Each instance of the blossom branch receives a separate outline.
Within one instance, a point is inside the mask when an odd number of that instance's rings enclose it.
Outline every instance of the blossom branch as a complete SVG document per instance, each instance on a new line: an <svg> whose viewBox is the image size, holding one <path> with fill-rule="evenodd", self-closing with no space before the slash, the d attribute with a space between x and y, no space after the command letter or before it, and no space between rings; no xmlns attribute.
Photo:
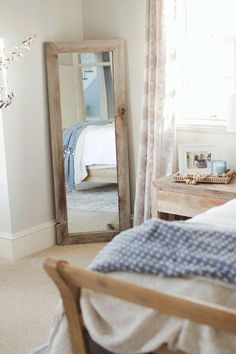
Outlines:
<svg viewBox="0 0 236 354"><path fill-rule="evenodd" d="M1 95L0 104L0 109L5 108L6 108L12 103L14 96L13 92L10 92L10 94L4 86L0 86L0 97ZM2 98L3 94L6 97Z"/></svg>
<svg viewBox="0 0 236 354"><path fill-rule="evenodd" d="M4 70L8 69L12 62L21 60L19 59L24 56L23 52L25 51L23 50L30 50L31 48L32 42L35 40L36 36L35 36L25 39L27 40L22 41L20 46L19 47L15 47L15 50L9 53L9 54L5 59L5 50L4 48L1 56L0 54L0 71L6 69ZM0 109L6 108L12 103L14 96L13 92L8 92L7 88L4 86L0 86Z"/></svg>
<svg viewBox="0 0 236 354"><path fill-rule="evenodd" d="M8 57L4 59L5 49L3 51L3 55L0 56L0 70L7 69L9 68L10 64L14 61L19 61L20 58L24 56L23 51L26 50L30 50L31 48L32 42L35 40L36 36L32 37L30 37L23 41L22 41L20 46L19 47L15 47L15 50L9 53Z"/></svg>

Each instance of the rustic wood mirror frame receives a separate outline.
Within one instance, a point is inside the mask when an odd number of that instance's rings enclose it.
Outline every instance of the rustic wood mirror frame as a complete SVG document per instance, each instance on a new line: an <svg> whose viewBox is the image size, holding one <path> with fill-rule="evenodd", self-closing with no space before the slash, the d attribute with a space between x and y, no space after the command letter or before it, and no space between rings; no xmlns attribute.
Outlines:
<svg viewBox="0 0 236 354"><path fill-rule="evenodd" d="M106 241L111 240L117 233L130 227L131 226L130 209L130 195L129 172L127 118L124 52L124 40L87 40L76 43L72 42L49 42L45 43L46 64L48 91L49 114L50 118L52 160L53 166L54 193L56 220L56 243L60 245ZM119 208L119 231L107 230L96 232L88 232L68 233L68 224L66 194L66 190L64 174L64 165L62 133L62 121L60 95L59 75L58 54L63 53L108 52L112 52L113 64L114 97L115 103L115 119L117 166L118 192Z"/></svg>

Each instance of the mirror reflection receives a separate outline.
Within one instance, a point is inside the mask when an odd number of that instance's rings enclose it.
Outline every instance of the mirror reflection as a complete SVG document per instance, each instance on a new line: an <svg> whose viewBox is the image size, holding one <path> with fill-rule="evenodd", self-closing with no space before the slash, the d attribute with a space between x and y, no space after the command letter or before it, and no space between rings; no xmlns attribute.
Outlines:
<svg viewBox="0 0 236 354"><path fill-rule="evenodd" d="M68 220L68 228L70 233L111 230L119 230L118 196L115 125L112 55L111 51L100 53L63 53L58 55L62 121L64 154L65 180L66 185Z"/></svg>

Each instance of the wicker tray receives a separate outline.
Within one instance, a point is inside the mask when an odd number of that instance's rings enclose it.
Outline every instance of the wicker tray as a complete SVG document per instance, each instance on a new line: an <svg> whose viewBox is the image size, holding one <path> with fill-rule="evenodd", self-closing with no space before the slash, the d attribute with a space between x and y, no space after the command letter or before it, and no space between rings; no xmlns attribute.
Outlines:
<svg viewBox="0 0 236 354"><path fill-rule="evenodd" d="M231 176L224 177L220 177L208 176L210 177L206 177L197 183L204 183L221 184L227 184L231 181L233 177ZM175 176L174 177L174 182L186 182L186 179L183 177L185 176L177 175Z"/></svg>

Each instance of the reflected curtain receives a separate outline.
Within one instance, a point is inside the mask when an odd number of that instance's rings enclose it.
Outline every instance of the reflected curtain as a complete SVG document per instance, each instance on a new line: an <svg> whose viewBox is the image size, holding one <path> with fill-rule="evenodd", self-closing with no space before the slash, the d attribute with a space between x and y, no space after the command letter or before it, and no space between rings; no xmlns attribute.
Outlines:
<svg viewBox="0 0 236 354"><path fill-rule="evenodd" d="M145 56L144 89L142 108L141 130L136 192L134 216L134 225L140 224L151 217L151 206L152 182L153 180L173 173L174 168L175 148L175 101L176 51L175 47L176 43L176 0L147 0L146 19Z"/></svg>

